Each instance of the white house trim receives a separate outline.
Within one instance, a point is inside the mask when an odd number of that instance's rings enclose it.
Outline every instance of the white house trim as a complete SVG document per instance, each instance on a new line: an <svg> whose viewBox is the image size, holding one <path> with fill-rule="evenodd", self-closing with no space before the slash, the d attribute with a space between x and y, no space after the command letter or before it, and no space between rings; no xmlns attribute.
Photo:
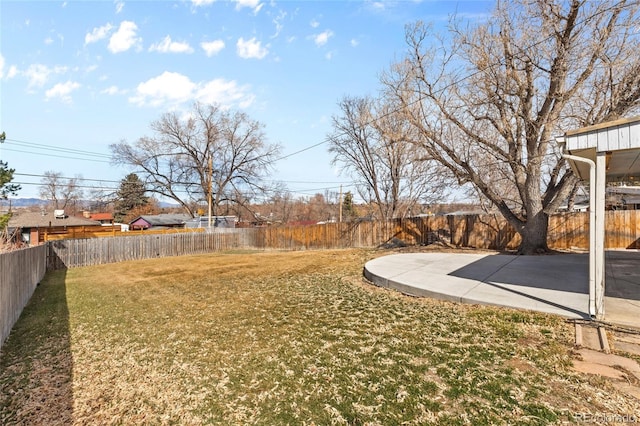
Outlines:
<svg viewBox="0 0 640 426"><path fill-rule="evenodd" d="M640 116L598 124L568 132L562 137L555 138L563 147L564 157L568 160L573 171L583 180L590 180L590 221L589 314L598 319L605 319L605 254L604 250L605 194L607 181L640 182Z"/></svg>

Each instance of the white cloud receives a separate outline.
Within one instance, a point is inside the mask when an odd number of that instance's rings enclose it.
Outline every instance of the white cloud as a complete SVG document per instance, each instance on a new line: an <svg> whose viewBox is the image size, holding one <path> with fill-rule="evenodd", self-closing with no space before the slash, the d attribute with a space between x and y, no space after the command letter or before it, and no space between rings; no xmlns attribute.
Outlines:
<svg viewBox="0 0 640 426"><path fill-rule="evenodd" d="M45 92L46 99L48 100L56 98L60 98L62 102L69 103L71 102L71 98L70 94L75 90L79 89L82 86L76 82L68 81L64 83L59 83L54 86L50 89Z"/></svg>
<svg viewBox="0 0 640 426"><path fill-rule="evenodd" d="M66 72L67 68L63 66L57 66L50 68L44 65L40 64L34 64L30 65L24 73L28 80L28 89L38 88L43 86L48 81L50 74L62 74Z"/></svg>
<svg viewBox="0 0 640 426"><path fill-rule="evenodd" d="M14 65L10 66L8 70L5 75L5 68L6 62L4 57L0 52L0 79L2 79L6 77L6 79L10 79L14 77L18 74L18 70L16 66Z"/></svg>
<svg viewBox="0 0 640 426"><path fill-rule="evenodd" d="M114 1L116 9L116 14L118 14L123 10L124 6L124 1L118 0L116 0Z"/></svg>
<svg viewBox="0 0 640 426"><path fill-rule="evenodd" d="M252 58L261 59L265 57L268 53L267 47L262 47L260 41L257 41L255 37L246 41L242 38L238 39L237 44L237 54L242 58L247 59Z"/></svg>
<svg viewBox="0 0 640 426"><path fill-rule="evenodd" d="M47 66L40 64L34 64L30 65L24 73L28 80L28 88L30 89L34 87L41 87L45 84L48 79L49 75L51 74L51 70Z"/></svg>
<svg viewBox="0 0 640 426"><path fill-rule="evenodd" d="M109 22L105 25L100 27L95 27L92 32L85 35L85 45L96 42L102 39L106 38L113 28L113 27Z"/></svg>
<svg viewBox="0 0 640 426"><path fill-rule="evenodd" d="M272 38L277 38L282 30L283 26L283 22L287 15L288 14L284 11L280 11L279 13L272 21L275 26L275 32L273 36L270 37Z"/></svg>
<svg viewBox="0 0 640 426"><path fill-rule="evenodd" d="M44 41L45 45L49 45L53 43L53 39L51 37L47 37Z"/></svg>
<svg viewBox="0 0 640 426"><path fill-rule="evenodd" d="M331 30L327 30L319 34L312 36L315 44L319 47L325 45L328 41L334 34Z"/></svg>
<svg viewBox="0 0 640 426"><path fill-rule="evenodd" d="M8 79L10 79L16 76L19 72L16 66L14 65L13 65L9 67L9 70L6 77Z"/></svg>
<svg viewBox="0 0 640 426"><path fill-rule="evenodd" d="M213 56L217 54L223 49L224 49L225 45L224 41L219 39L220 40L216 40L208 42L202 42L200 45L205 52L208 57L209 57Z"/></svg>
<svg viewBox="0 0 640 426"><path fill-rule="evenodd" d="M353 47L357 47L359 45L359 41L356 39L351 39L350 44Z"/></svg>
<svg viewBox="0 0 640 426"><path fill-rule="evenodd" d="M192 0L192 4L197 7L200 6L204 6L209 5L215 2L215 0Z"/></svg>
<svg viewBox="0 0 640 426"><path fill-rule="evenodd" d="M162 53L193 53L193 49L188 43L184 42L180 42L172 41L170 36L168 34L160 43L151 45L148 51L156 51Z"/></svg>
<svg viewBox="0 0 640 426"><path fill-rule="evenodd" d="M255 96L247 92L248 87L241 87L234 81L230 81L219 78L205 83L201 85L196 94L196 100L206 103L214 103L219 104L224 107L229 107L236 104L241 108L247 108L254 102Z"/></svg>
<svg viewBox="0 0 640 426"><path fill-rule="evenodd" d="M126 93L126 90L118 88L117 86L113 85L101 91L100 93L103 94L111 95L124 94Z"/></svg>
<svg viewBox="0 0 640 426"><path fill-rule="evenodd" d="M263 6L263 3L260 3L260 0L236 0L236 10L239 10L245 7L251 8L253 10L254 14L256 14L260 11Z"/></svg>
<svg viewBox="0 0 640 426"><path fill-rule="evenodd" d="M182 103L192 98L196 85L187 77L179 73L169 72L166 71L159 76L139 84L136 89L136 95L128 99L130 102L140 106L148 105L157 106L167 103Z"/></svg>
<svg viewBox="0 0 640 426"><path fill-rule="evenodd" d="M126 51L142 42L142 39L137 36L137 25L131 21L122 21L118 29L111 37L109 41L108 48L112 53L118 53Z"/></svg>
<svg viewBox="0 0 640 426"><path fill-rule="evenodd" d="M197 83L191 81L188 77L178 73L164 71L164 73L138 85L135 95L129 98L129 102L139 106L161 106L165 105L174 106L187 102L198 101L209 103L217 103L224 107L236 105L240 107L246 107L253 103L255 97L250 93L247 86L240 86L234 81L219 79Z"/></svg>
<svg viewBox="0 0 640 426"><path fill-rule="evenodd" d="M319 27L320 23L316 20L314 19L310 22L310 26L313 28L315 28Z"/></svg>
<svg viewBox="0 0 640 426"><path fill-rule="evenodd" d="M369 2L369 7L375 11L380 12L385 11L386 9L385 3L381 1L371 1L373 2Z"/></svg>

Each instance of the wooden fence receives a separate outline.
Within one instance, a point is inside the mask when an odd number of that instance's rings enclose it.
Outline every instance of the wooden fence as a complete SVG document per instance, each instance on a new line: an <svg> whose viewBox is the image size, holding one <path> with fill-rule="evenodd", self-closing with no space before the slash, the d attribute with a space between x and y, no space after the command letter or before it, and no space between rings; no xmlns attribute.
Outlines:
<svg viewBox="0 0 640 426"><path fill-rule="evenodd" d="M0 254L0 348L8 336L13 326L18 319L23 309L31 297L37 285L44 277L46 270L46 246L37 246Z"/></svg>
<svg viewBox="0 0 640 426"><path fill-rule="evenodd" d="M54 270L75 267L112 263L124 261L215 252L224 250L261 248L259 229L222 229L213 233L193 232L162 234L157 234L150 232L146 234L104 238L72 239L51 241L47 243L47 270Z"/></svg>
<svg viewBox="0 0 640 426"><path fill-rule="evenodd" d="M366 222L318 225L305 227L269 228L265 230L265 247L283 249L365 247L378 247L386 244L425 245L440 241L459 247L467 247L498 250L515 250L521 242L519 234L500 215L452 215L450 216L433 216L393 220L384 222ZM551 249L589 249L589 213L562 213L550 216L547 241ZM640 249L640 211L608 211L605 215L605 248L615 248Z"/></svg>
<svg viewBox="0 0 640 426"><path fill-rule="evenodd" d="M498 215L469 215L465 216L434 216L375 222L332 223L309 226L232 229L217 229L212 233L197 233L147 234L109 238L79 239L52 241L48 243L48 269L55 269L160 257L205 253L224 250L243 249L261 249L294 250L392 246L399 245L426 245L440 241L456 246L498 250L515 249L520 242L520 236ZM549 246L554 249L588 249L589 234L588 213L566 213L552 216L549 223L548 238ZM640 248L640 211L611 211L606 214L606 248Z"/></svg>

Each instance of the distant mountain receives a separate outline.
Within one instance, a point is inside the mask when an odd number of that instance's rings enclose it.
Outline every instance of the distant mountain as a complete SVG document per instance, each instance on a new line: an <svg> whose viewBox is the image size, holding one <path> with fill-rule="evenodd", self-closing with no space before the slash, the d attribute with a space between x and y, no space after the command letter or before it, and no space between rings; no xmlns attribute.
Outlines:
<svg viewBox="0 0 640 426"><path fill-rule="evenodd" d="M9 200L4 200L0 201L0 205L5 206L20 207L25 207L38 206L43 205L48 203L47 201L36 198L13 198Z"/></svg>

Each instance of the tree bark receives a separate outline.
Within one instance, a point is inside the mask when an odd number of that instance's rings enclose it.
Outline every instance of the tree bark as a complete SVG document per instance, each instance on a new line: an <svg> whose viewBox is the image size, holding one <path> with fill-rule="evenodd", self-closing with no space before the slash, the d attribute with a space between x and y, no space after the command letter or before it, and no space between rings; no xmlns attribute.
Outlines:
<svg viewBox="0 0 640 426"><path fill-rule="evenodd" d="M541 211L532 217L527 217L527 221L520 225L520 229L518 231L522 238L521 243L518 249L518 253L524 255L541 254L549 251L547 240L549 215L542 211Z"/></svg>

